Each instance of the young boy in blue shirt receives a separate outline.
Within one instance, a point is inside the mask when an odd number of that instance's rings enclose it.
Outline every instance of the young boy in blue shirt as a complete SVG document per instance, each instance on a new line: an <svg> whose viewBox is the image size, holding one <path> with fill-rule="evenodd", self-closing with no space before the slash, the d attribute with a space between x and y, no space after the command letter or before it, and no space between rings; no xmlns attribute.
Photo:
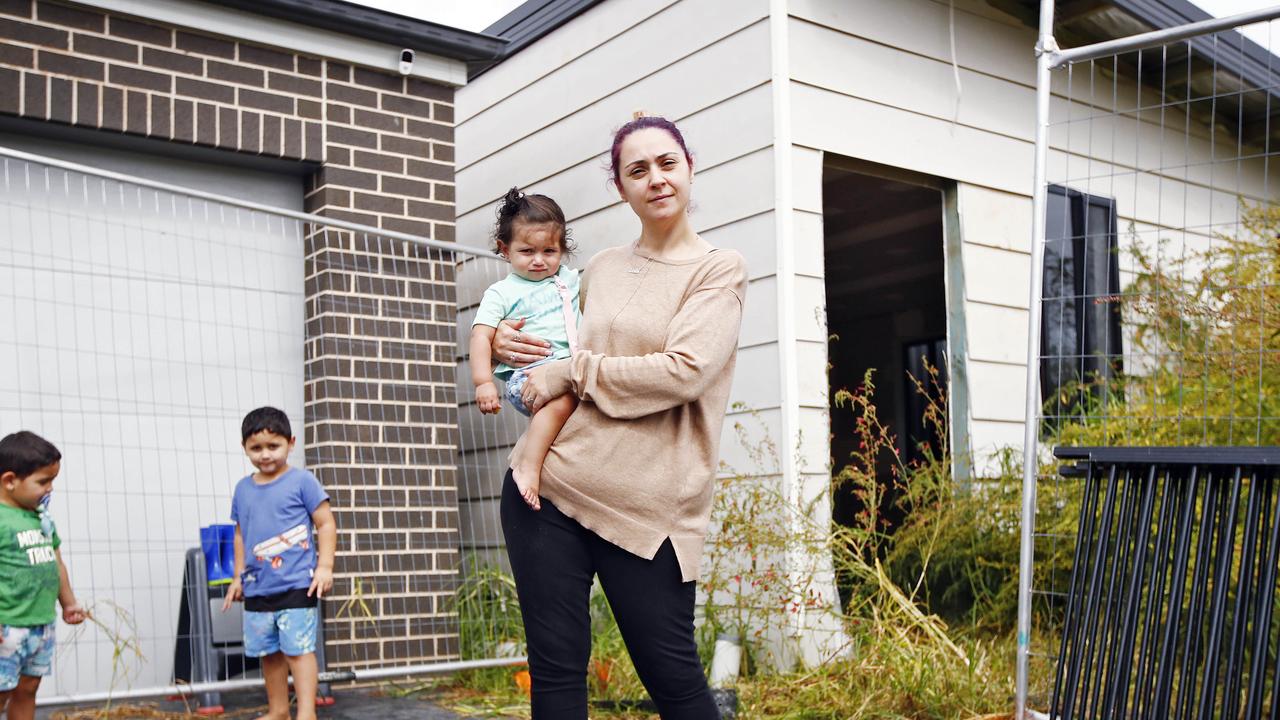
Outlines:
<svg viewBox="0 0 1280 720"><path fill-rule="evenodd" d="M327 495L313 473L289 466L287 458L296 443L287 416L277 408L263 407L249 413L242 422L242 446L257 472L238 481L233 497L231 517L235 524L235 575L222 606L224 613L234 600L244 599L244 644L246 656L260 657L268 698L267 720L289 720L288 675L293 674L298 720L314 720L318 673L315 653L318 617L317 600L331 589L336 542L336 527ZM312 544L313 525L319 552Z"/></svg>

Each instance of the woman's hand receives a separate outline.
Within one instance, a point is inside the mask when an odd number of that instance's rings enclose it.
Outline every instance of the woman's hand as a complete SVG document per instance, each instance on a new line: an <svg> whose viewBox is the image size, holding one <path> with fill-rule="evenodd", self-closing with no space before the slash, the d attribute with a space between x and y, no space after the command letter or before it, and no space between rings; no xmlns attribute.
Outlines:
<svg viewBox="0 0 1280 720"><path fill-rule="evenodd" d="M545 375L548 368L557 363L548 363L525 371L527 379L522 388L521 397L525 407L529 409L531 414L535 414L543 406L557 396L551 394ZM556 362L568 362L568 360L562 360Z"/></svg>
<svg viewBox="0 0 1280 720"><path fill-rule="evenodd" d="M549 341L520 331L525 323L525 318L515 320L504 320L499 323L492 345L494 359L511 367L519 368L543 359L552 354Z"/></svg>

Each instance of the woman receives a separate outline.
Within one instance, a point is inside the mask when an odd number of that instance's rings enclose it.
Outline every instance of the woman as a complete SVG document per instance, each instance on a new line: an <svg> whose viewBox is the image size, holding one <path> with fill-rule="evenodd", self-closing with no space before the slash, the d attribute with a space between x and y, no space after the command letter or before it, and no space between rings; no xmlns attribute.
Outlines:
<svg viewBox="0 0 1280 720"><path fill-rule="evenodd" d="M583 313L578 350L569 358L530 369L522 399L533 410L568 392L581 402L552 444L543 468L540 512L522 501L508 470L501 503L502 523L526 628L535 718L587 718L586 674L590 651L588 599L593 577L598 575L640 677L664 718L718 718L698 657L693 628L695 587L710 511L719 440L732 378L747 275L739 253L714 248L694 232L687 215L694 173L691 156L677 127L663 118L643 117L624 125L615 135L611 151L612 183L642 223L638 241L599 252L588 264L582 282ZM533 361L543 354L540 342L509 327L500 329L494 341L496 356L509 364Z"/></svg>

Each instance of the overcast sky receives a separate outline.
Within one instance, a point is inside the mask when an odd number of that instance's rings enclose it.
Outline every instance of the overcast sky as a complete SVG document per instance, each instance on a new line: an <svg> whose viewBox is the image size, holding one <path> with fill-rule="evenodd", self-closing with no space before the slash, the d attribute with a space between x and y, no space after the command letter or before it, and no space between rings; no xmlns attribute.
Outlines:
<svg viewBox="0 0 1280 720"><path fill-rule="evenodd" d="M521 4L522 0L351 0L357 3L458 28L479 32ZM1271 6L1280 0L1190 0L1214 15L1223 16ZM1246 34L1264 47L1275 46L1275 51L1280 53L1280 20L1269 24L1256 24L1247 30ZM1268 42L1270 34L1275 38L1273 43Z"/></svg>

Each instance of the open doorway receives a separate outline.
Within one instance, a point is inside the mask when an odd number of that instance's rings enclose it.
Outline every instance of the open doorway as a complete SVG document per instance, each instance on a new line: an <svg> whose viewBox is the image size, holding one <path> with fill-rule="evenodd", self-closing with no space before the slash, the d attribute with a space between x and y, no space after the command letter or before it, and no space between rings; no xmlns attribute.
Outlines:
<svg viewBox="0 0 1280 720"><path fill-rule="evenodd" d="M927 400L918 394L908 374L924 379L925 362L938 368L944 391L947 383L947 317L945 267L944 194L940 180L829 154L824 164L823 189L825 275L831 392L859 387L867 370L874 369L875 401L880 419L898 439L897 449L904 463L917 456L919 442L937 443L937 435L921 421ZM857 444L852 410L831 407L831 449L834 473L844 467ZM886 452L878 459L877 478L885 492L880 514L893 526L902 519L894 510L896 496L892 491L893 459ZM844 486L833 495L833 520L848 525L863 508L850 487Z"/></svg>

